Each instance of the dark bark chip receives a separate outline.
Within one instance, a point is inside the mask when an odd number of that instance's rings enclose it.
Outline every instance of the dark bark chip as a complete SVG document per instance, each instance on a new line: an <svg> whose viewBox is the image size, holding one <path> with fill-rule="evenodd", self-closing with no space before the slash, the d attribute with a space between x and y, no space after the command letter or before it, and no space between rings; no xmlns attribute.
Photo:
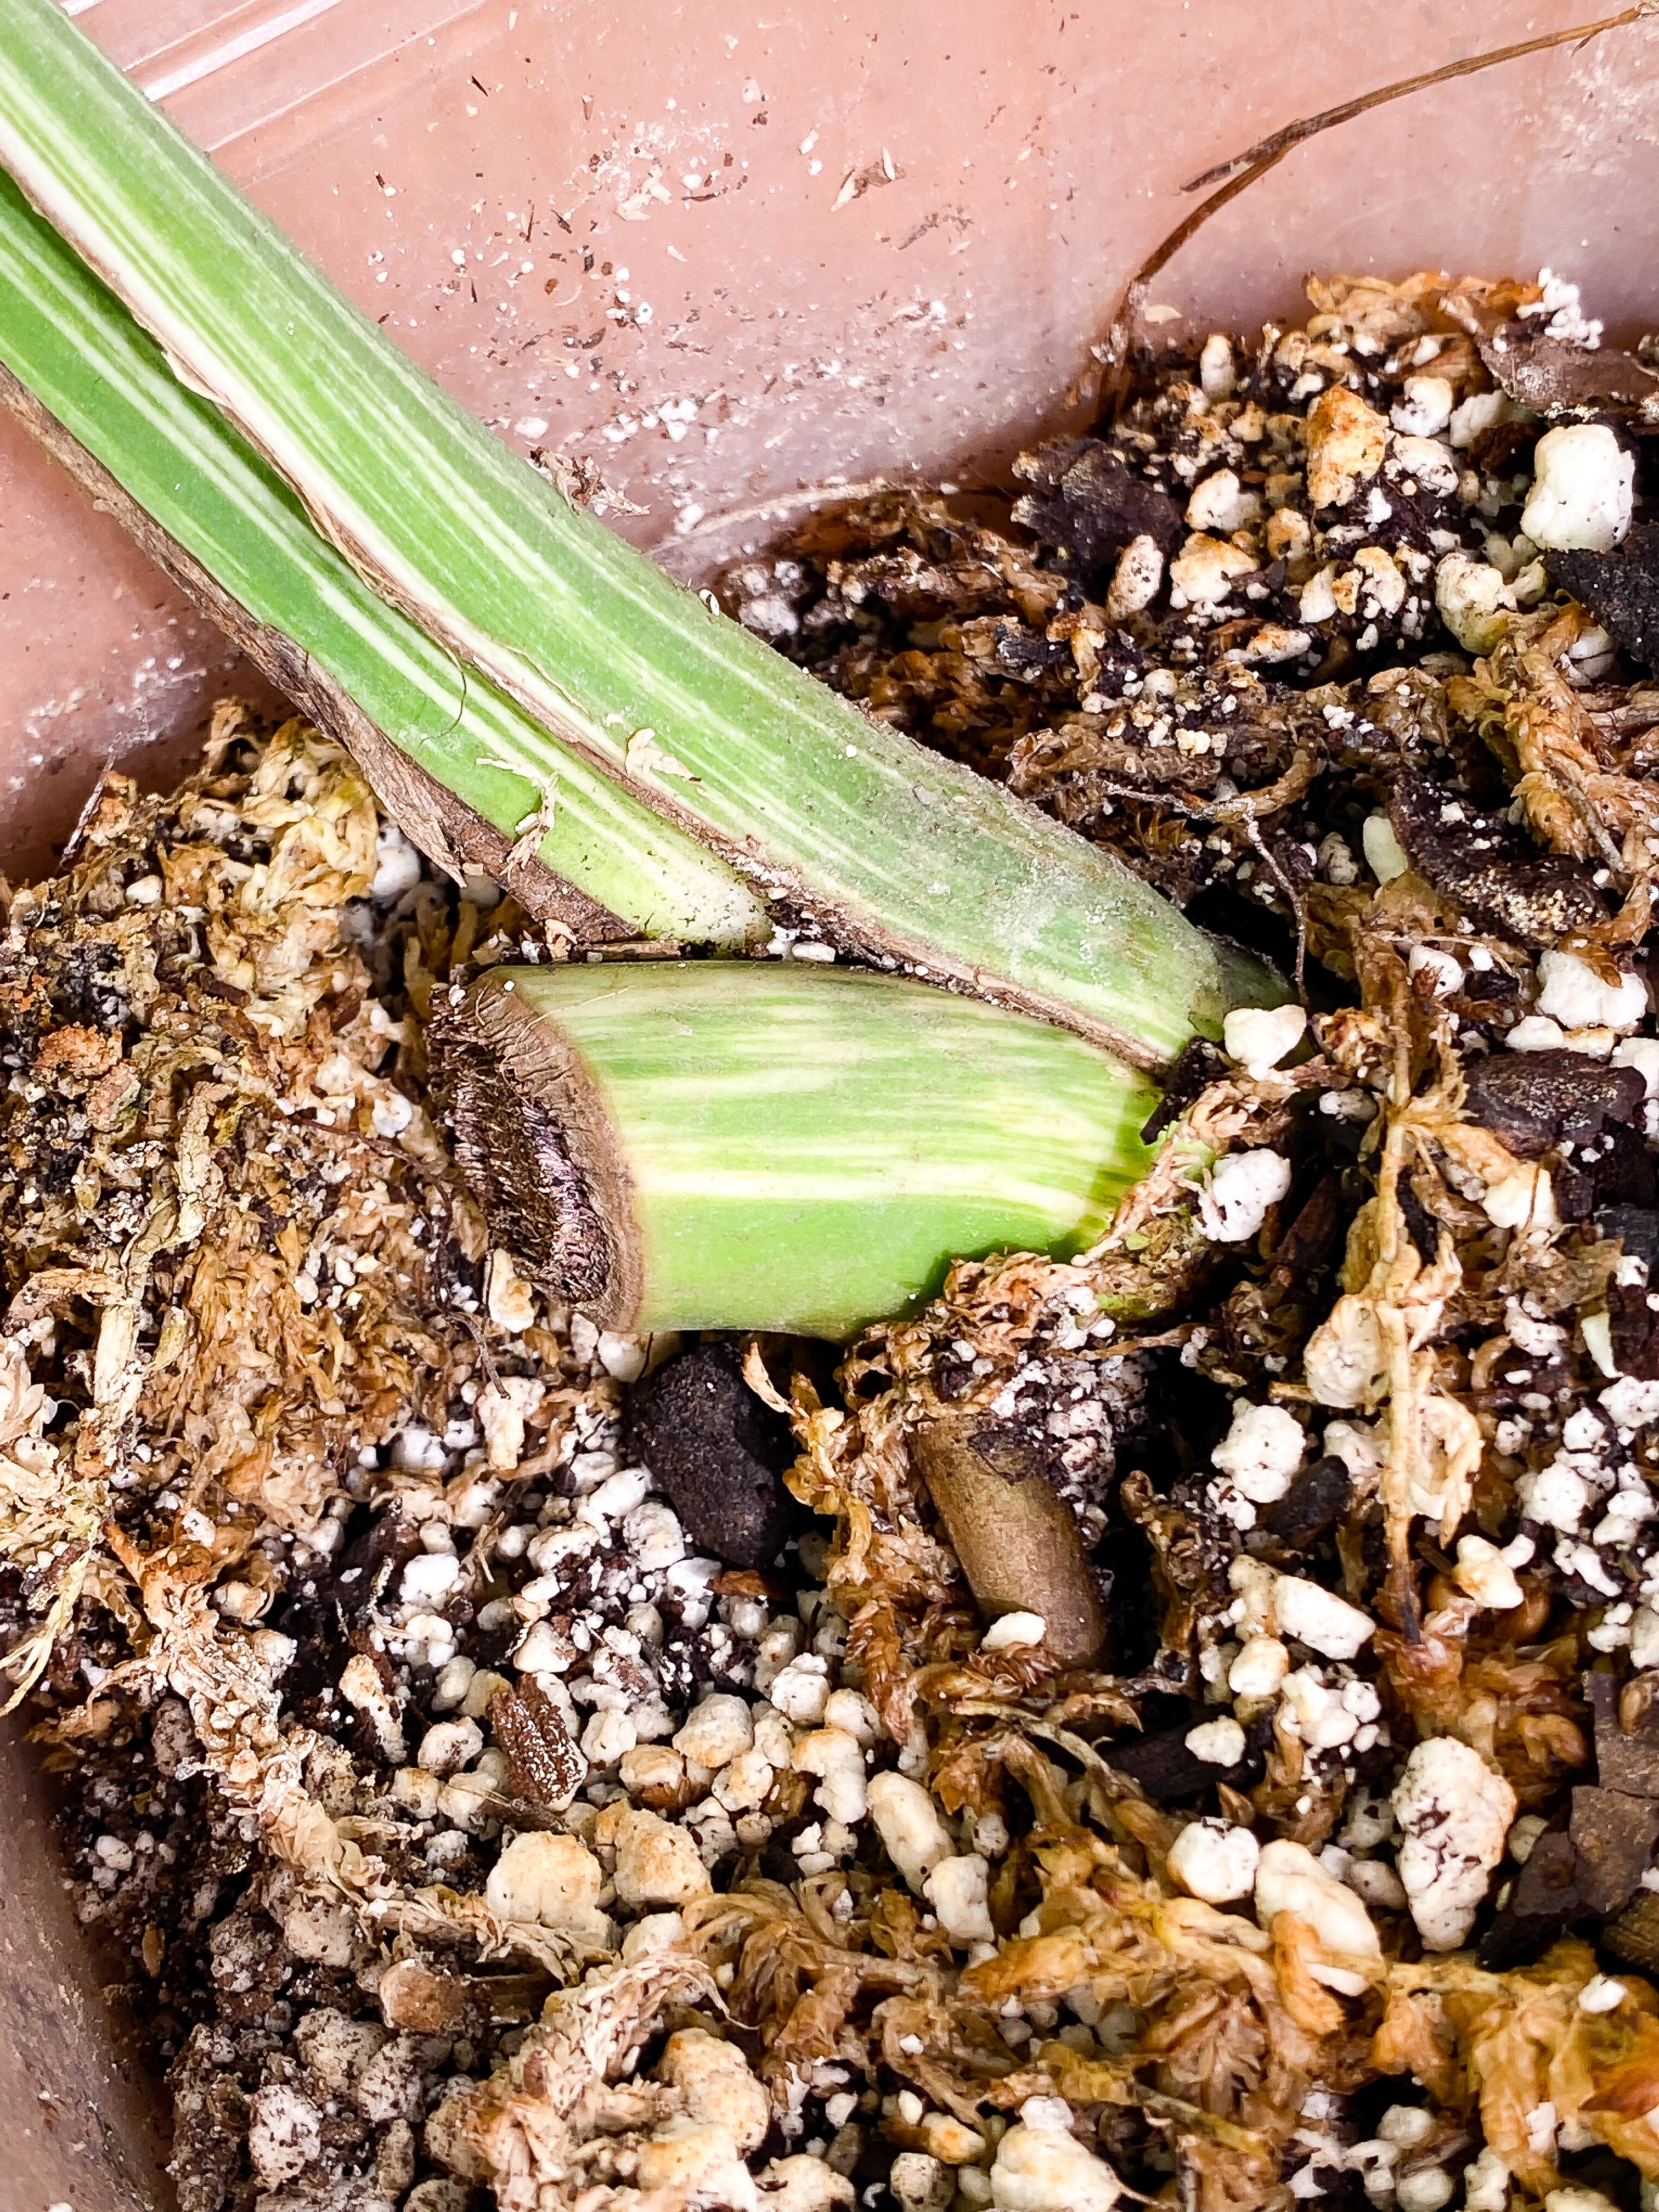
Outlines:
<svg viewBox="0 0 1659 2212"><path fill-rule="evenodd" d="M1346 1227L1342 1177L1333 1171L1322 1176L1296 1214L1281 1240L1275 1258L1276 1265L1307 1274L1325 1264L1337 1249Z"/></svg>
<svg viewBox="0 0 1659 2212"><path fill-rule="evenodd" d="M1241 1790L1260 1780L1264 1771L1264 1760L1254 1745L1234 1767L1224 1768L1199 1758L1184 1742L1192 1723L1148 1735L1128 1735L1097 1747L1108 1764L1137 1781L1151 1800L1158 1804L1179 1803L1199 1798L1219 1781Z"/></svg>
<svg viewBox="0 0 1659 2212"><path fill-rule="evenodd" d="M1568 1048L1537 1052L1496 1054L1466 1064L1466 1119L1493 1133L1518 1158L1534 1160L1563 1141L1582 1147L1599 1137L1607 1124L1626 1125L1634 1121L1646 1094L1640 1070L1601 1064Z"/></svg>
<svg viewBox="0 0 1659 2212"><path fill-rule="evenodd" d="M1487 1972L1504 1972L1534 1958L1563 1932L1587 1916L1578 1887L1577 1858L1571 1838L1563 1830L1550 1830L1538 1837L1531 1854L1515 1879L1509 1899L1479 1941L1477 1963Z"/></svg>
<svg viewBox="0 0 1659 2212"><path fill-rule="evenodd" d="M780 1475L795 1455L787 1423L763 1403L744 1380L738 1349L726 1342L688 1349L668 1360L633 1389L626 1416L629 1454L650 1469L696 1544L708 1553L738 1566L763 1566L773 1562L787 1535L793 1516Z"/></svg>
<svg viewBox="0 0 1659 2212"><path fill-rule="evenodd" d="M1291 1550L1306 1551L1341 1520L1352 1499L1352 1477L1343 1460L1328 1455L1299 1473L1285 1496L1261 1513L1259 1526Z"/></svg>
<svg viewBox="0 0 1659 2212"><path fill-rule="evenodd" d="M1581 550L1549 553L1547 564L1552 582L1571 592L1635 660L1659 673L1659 523L1632 526L1621 545L1607 554Z"/></svg>
<svg viewBox="0 0 1659 2212"><path fill-rule="evenodd" d="M1016 461L1014 472L1034 487L1015 504L1012 517L1066 556L1079 574L1092 574L1115 563L1116 556L1137 536L1150 536L1168 558L1182 543L1188 532L1181 509L1164 490L1133 471L1119 453L1101 440L1054 441Z"/></svg>
<svg viewBox="0 0 1659 2212"><path fill-rule="evenodd" d="M1598 1783L1605 1789L1659 1801L1659 1699L1648 1695L1646 1686L1652 1677L1636 1678L1622 1688L1612 1674L1595 1670L1585 1676L1586 1688L1594 1718Z"/></svg>
<svg viewBox="0 0 1659 2212"><path fill-rule="evenodd" d="M1620 1910L1641 1886L1642 1876L1651 1864L1656 1844L1659 1844L1659 1802L1607 1789L1581 1787L1573 1789L1570 1833L1576 1856L1576 1886L1583 1910L1602 1917Z"/></svg>
<svg viewBox="0 0 1659 2212"><path fill-rule="evenodd" d="M1498 817L1480 814L1472 805L1402 761L1389 798L1389 824L1415 868L1437 892L1493 933L1532 949L1552 946L1564 936L1605 923L1608 911L1583 864L1565 856L1539 854Z"/></svg>
<svg viewBox="0 0 1659 2212"><path fill-rule="evenodd" d="M1620 1374L1641 1381L1659 1380L1659 1315L1648 1306L1646 1289L1638 1285L1608 1285L1607 1299L1613 1357ZM1606 1233L1604 1218L1598 1218L1597 1227ZM1626 1253L1632 1248L1626 1243Z"/></svg>
<svg viewBox="0 0 1659 2212"><path fill-rule="evenodd" d="M1644 407L1659 391L1659 374L1635 354L1612 346L1590 349L1551 336L1519 320L1510 320L1480 337L1479 349L1486 368L1508 396L1541 414L1550 416L1592 409L1620 414Z"/></svg>
<svg viewBox="0 0 1659 2212"><path fill-rule="evenodd" d="M1601 1931L1600 1946L1620 1960L1650 1975L1659 1973L1659 1894L1639 1889L1622 1911Z"/></svg>
<svg viewBox="0 0 1659 2212"><path fill-rule="evenodd" d="M1055 671L1073 665L1073 653L1068 641L1051 641L1023 624L1006 618L997 621L994 631L996 665L1003 672L1019 682L1035 683Z"/></svg>
<svg viewBox="0 0 1659 2212"><path fill-rule="evenodd" d="M1149 1145L1194 1103L1209 1085L1226 1074L1230 1066L1225 1056L1216 1046L1198 1036L1190 1040L1170 1066L1158 1104L1140 1131L1141 1141Z"/></svg>

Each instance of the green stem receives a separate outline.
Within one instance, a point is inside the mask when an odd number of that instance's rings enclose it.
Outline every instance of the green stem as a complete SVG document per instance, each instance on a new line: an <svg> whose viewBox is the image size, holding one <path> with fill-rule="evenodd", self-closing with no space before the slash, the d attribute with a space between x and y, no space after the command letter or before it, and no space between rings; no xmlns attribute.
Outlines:
<svg viewBox="0 0 1659 2212"><path fill-rule="evenodd" d="M1012 1249L1074 1254L1102 1234L1116 1198L1151 1160L1138 1134L1157 1097L1150 1081L1065 1031L905 981L793 962L643 963L491 969L434 1026L434 1079L454 1113L458 1156L498 1238L554 1293L617 1328L758 1328L844 1339L868 1320L899 1312L937 1290L952 1257Z"/></svg>
<svg viewBox="0 0 1659 2212"><path fill-rule="evenodd" d="M1167 1062L1195 1029L1214 1036L1229 1005L1284 996L1272 972L1206 938L1106 852L854 709L684 591L559 494L435 386L266 222L49 0L7 0L0 38L0 158L32 199L160 341L177 374L210 396L294 488L323 531L376 590L545 726L571 757L598 769L855 949L1067 1024L1144 1066ZM428 738L441 781L465 793L477 774L477 749L460 724ZM0 320L0 356L14 362L12 330Z"/></svg>
<svg viewBox="0 0 1659 2212"><path fill-rule="evenodd" d="M386 805L433 857L502 874L532 911L563 913L586 939L640 933L734 948L768 933L759 902L724 862L565 748L488 680L466 672L406 615L386 605L313 526L295 496L213 406L178 383L155 343L0 175L0 398L270 676L356 752ZM553 826L536 844L540 872L507 861L520 825L550 791Z"/></svg>

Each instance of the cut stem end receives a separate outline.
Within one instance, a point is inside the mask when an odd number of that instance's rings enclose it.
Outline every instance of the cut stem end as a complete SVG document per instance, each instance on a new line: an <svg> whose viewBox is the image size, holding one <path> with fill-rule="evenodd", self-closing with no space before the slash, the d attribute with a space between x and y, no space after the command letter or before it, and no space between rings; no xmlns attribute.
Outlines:
<svg viewBox="0 0 1659 2212"><path fill-rule="evenodd" d="M1066 1031L899 978L790 962L613 963L491 970L434 1021L434 1070L455 1123L459 1158L496 1238L547 1291L612 1328L759 1328L843 1340L871 1320L900 1314L937 1291L952 1259L1012 1249L1074 1254L1103 1235L1117 1198L1151 1159L1139 1133L1157 1097L1149 1080Z"/></svg>

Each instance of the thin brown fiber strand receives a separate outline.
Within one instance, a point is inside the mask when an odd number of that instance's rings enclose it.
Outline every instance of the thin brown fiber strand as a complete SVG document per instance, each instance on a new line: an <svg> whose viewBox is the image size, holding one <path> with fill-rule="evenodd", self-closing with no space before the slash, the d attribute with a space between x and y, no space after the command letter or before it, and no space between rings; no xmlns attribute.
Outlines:
<svg viewBox="0 0 1659 2212"><path fill-rule="evenodd" d="M1181 186L1183 192L1194 192L1218 179L1225 180L1169 234L1138 269L1122 294L1101 356L1102 374L1095 421L1097 429L1118 416L1127 392L1127 366L1139 332L1141 309L1152 281L1212 216L1278 165L1297 144L1395 100L1528 56L1590 40L1659 15L1659 0L1638 0L1616 15L1460 59L1365 93L1340 104L1288 124L1234 157L1212 167Z"/></svg>

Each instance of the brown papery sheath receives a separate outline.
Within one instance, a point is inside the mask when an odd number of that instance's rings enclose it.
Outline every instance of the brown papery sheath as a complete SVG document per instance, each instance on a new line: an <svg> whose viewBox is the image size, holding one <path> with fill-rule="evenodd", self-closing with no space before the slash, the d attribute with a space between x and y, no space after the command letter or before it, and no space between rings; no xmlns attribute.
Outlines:
<svg viewBox="0 0 1659 2212"><path fill-rule="evenodd" d="M933 1419L915 1431L910 1439L928 1488L981 1609L990 1620L1017 1610L1038 1613L1047 1625L1042 1646L1066 1666L1082 1667L1097 1660L1107 1637L1104 1610L1072 1512L1040 1474L1011 1481L994 1471L969 1440L973 1418Z"/></svg>

